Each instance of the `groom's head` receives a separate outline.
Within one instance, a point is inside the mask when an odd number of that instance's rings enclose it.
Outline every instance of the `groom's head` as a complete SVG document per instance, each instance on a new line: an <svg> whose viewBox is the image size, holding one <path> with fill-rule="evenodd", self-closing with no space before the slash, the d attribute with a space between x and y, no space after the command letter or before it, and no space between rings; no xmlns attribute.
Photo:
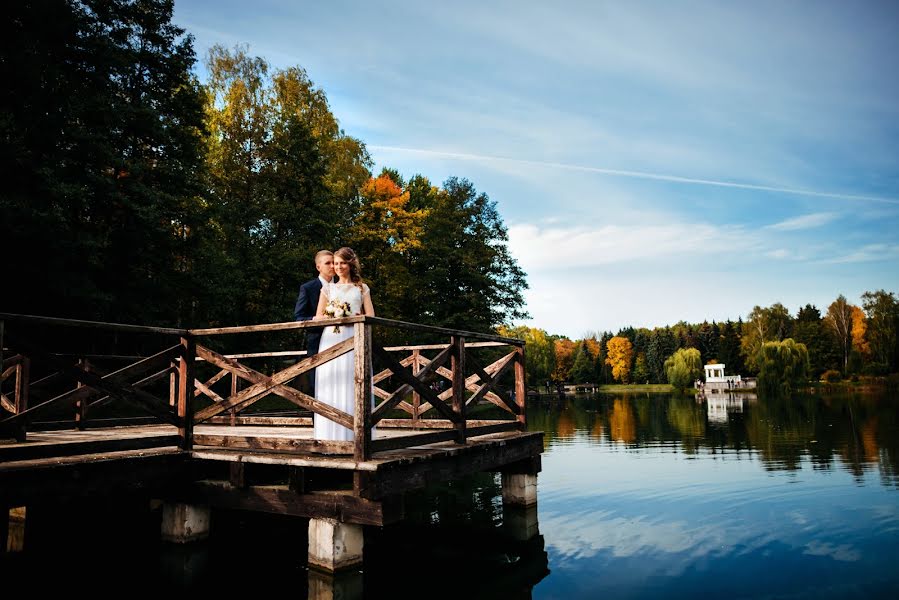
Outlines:
<svg viewBox="0 0 899 600"><path fill-rule="evenodd" d="M315 257L315 265L318 272L321 276L330 281L334 277L333 254L330 250L320 250Z"/></svg>

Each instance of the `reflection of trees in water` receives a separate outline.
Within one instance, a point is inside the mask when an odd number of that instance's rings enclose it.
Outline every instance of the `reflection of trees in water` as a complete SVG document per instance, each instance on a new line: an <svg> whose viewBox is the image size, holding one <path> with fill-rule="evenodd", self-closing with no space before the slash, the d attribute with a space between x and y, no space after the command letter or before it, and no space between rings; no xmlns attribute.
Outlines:
<svg viewBox="0 0 899 600"><path fill-rule="evenodd" d="M636 421L630 403L624 398L614 399L612 411L609 418L610 423L609 426L611 440L631 443L637 440L637 430Z"/></svg>
<svg viewBox="0 0 899 600"><path fill-rule="evenodd" d="M743 403L743 412L729 413L727 422L708 428L705 404L691 398L672 395L603 394L569 397L564 400L538 400L530 403L528 416L531 429L544 431L547 448L556 437L574 438L580 430L586 438L600 440L604 431L610 440L639 445L663 442L678 442L686 453L701 449L756 452L769 470L795 470L800 468L803 460L810 460L816 469L833 469L836 461L860 479L876 463L881 477L887 484L899 487L898 459L899 449L899 396L895 393L842 395L832 394L823 395L820 391L816 394L794 394L790 397L767 397Z"/></svg>

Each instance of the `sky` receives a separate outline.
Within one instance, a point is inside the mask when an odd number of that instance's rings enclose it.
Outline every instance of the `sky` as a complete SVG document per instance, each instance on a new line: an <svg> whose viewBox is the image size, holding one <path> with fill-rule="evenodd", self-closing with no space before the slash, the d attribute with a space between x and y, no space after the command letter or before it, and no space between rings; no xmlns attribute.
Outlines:
<svg viewBox="0 0 899 600"><path fill-rule="evenodd" d="M242 46L277 69L300 65L325 94L345 133L364 141L375 163L373 173L390 166L406 178L421 173L438 186L451 176L468 179L495 203L509 232L508 248L529 277L525 298L531 318L517 323L578 339L599 331L745 318L754 307L782 303L794 314L808 303L823 311L841 294L857 305L865 291L899 291L899 2L889 0L848 2L820 0L730 2L716 1L505 1L175 0L174 22L194 35L200 80L206 76L202 61L211 45Z"/></svg>

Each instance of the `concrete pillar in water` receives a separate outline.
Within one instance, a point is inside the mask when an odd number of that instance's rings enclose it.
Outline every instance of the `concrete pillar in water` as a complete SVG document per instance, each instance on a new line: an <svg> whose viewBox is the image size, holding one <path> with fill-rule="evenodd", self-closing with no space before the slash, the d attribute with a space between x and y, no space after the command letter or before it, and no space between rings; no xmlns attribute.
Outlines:
<svg viewBox="0 0 899 600"><path fill-rule="evenodd" d="M311 568L308 572L308 600L360 600L364 597L363 590L363 574L356 570L345 571L336 573L318 571Z"/></svg>
<svg viewBox="0 0 899 600"><path fill-rule="evenodd" d="M15 507L8 510L4 521L0 527L0 545L0 555L6 552L13 553L22 552L24 548L26 509L25 507Z"/></svg>
<svg viewBox="0 0 899 600"><path fill-rule="evenodd" d="M185 543L205 539L209 536L210 526L210 515L211 511L208 506L177 503L165 503L163 507L162 524L162 540L178 543Z"/></svg>
<svg viewBox="0 0 899 600"><path fill-rule="evenodd" d="M333 572L362 564L363 556L363 527L359 525L342 523L333 519L310 519L309 524L308 547L308 559L309 565L326 571Z"/></svg>
<svg viewBox="0 0 899 600"><path fill-rule="evenodd" d="M526 541L530 540L539 534L538 512L536 504L525 507L509 505L503 505L503 528L514 541Z"/></svg>
<svg viewBox="0 0 899 600"><path fill-rule="evenodd" d="M509 505L525 507L537 504L537 474L504 473L502 475L502 493L504 505Z"/></svg>

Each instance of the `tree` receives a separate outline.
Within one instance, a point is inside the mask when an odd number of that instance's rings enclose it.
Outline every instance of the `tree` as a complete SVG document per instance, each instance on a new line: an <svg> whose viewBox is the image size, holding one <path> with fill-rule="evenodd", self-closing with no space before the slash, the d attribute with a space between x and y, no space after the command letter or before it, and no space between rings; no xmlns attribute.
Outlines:
<svg viewBox="0 0 899 600"><path fill-rule="evenodd" d="M646 352L647 367L649 371L651 380L656 383L667 381L667 376L665 370L664 364L667 358L676 350L674 338L668 328L656 328L651 332L649 341Z"/></svg>
<svg viewBox="0 0 899 600"><path fill-rule="evenodd" d="M809 362L807 349L804 344L795 342L792 338L778 342L765 342L760 351L759 388L769 393L789 395L792 390L803 383L808 381L809 371Z"/></svg>
<svg viewBox="0 0 899 600"><path fill-rule="evenodd" d="M741 345L740 332L742 328L742 321L735 323L728 320L720 326L720 337L718 347L718 352L716 356L719 362L725 364L729 371L733 373L741 373L745 372L745 367L740 351Z"/></svg>
<svg viewBox="0 0 899 600"><path fill-rule="evenodd" d="M848 368L849 358L852 347L852 306L843 295L839 295L837 299L829 306L824 321L827 326L834 336L837 345L842 355L842 369L845 375Z"/></svg>
<svg viewBox="0 0 899 600"><path fill-rule="evenodd" d="M412 274L414 250L420 249L426 209L408 210L409 193L403 191L387 173L368 181L361 189L362 203L349 236L365 268L366 278L377 284L379 312L396 316L405 315L417 301L417 284Z"/></svg>
<svg viewBox="0 0 899 600"><path fill-rule="evenodd" d="M633 381L638 383L641 382L648 382L649 372L647 365L645 353L641 352L637 354L634 363L634 367L632 377Z"/></svg>
<svg viewBox="0 0 899 600"><path fill-rule="evenodd" d="M191 269L196 250L196 233L205 220L205 209L197 199L203 179L202 142L203 125L199 84L191 72L195 59L192 38L172 23L172 0L49 1L45 2L17 2L6 7L2 45L3 90L0 94L0 137L5 164L12 167L0 196L0 236L5 246L29 258L6 263L4 276L17 283L3 296L4 310L62 316L148 324L177 322L190 305L179 300L193 295Z"/></svg>
<svg viewBox="0 0 899 600"><path fill-rule="evenodd" d="M868 318L869 325L867 333L873 360L877 363L882 364L888 371L893 372L897 371L899 358L899 312L899 301L893 293L882 290L874 292L865 292L862 296L862 304Z"/></svg>
<svg viewBox="0 0 899 600"><path fill-rule="evenodd" d="M687 348L685 349L679 349L666 360L664 365L668 381L677 391L681 392L687 388L692 386L695 381L698 380L702 372L701 356L699 350L695 348Z"/></svg>
<svg viewBox="0 0 899 600"><path fill-rule="evenodd" d="M422 178L413 177L409 182L415 193L410 190L409 210L426 209L420 248L412 253L412 269L417 285L417 298L419 309L413 320L427 324L483 332L493 331L498 325L528 317L524 307L523 291L527 288L526 276L508 250L507 230L493 202L484 193L478 193L471 182L453 177L446 181L442 189L431 189Z"/></svg>
<svg viewBox="0 0 899 600"><path fill-rule="evenodd" d="M792 321L789 311L780 303L776 303L766 309L755 305L743 327L741 342L741 351L748 369L753 372L757 372L759 368L758 359L758 352L764 342L769 341L780 341L791 333Z"/></svg>
<svg viewBox="0 0 899 600"><path fill-rule="evenodd" d="M627 337L615 336L608 341L607 348L607 355L605 361L612 369L612 375L615 380L621 383L628 383L631 370L633 355L633 350L631 342Z"/></svg>
<svg viewBox="0 0 899 600"><path fill-rule="evenodd" d="M576 384L591 382L593 371L592 366L592 362L589 351L585 343L582 341L577 343L574 352L575 357L569 375L569 379Z"/></svg>
<svg viewBox="0 0 899 600"><path fill-rule="evenodd" d="M552 378L553 371L555 367L555 350L553 341L549 338L544 330L521 326L513 328L500 327L497 332L503 336L525 340L525 370L528 381L537 386Z"/></svg>
<svg viewBox="0 0 899 600"><path fill-rule="evenodd" d="M556 360L555 367L552 375L552 379L558 382L562 382L566 381L574 362L574 357L575 343L567 338L559 338L554 340L554 352Z"/></svg>

